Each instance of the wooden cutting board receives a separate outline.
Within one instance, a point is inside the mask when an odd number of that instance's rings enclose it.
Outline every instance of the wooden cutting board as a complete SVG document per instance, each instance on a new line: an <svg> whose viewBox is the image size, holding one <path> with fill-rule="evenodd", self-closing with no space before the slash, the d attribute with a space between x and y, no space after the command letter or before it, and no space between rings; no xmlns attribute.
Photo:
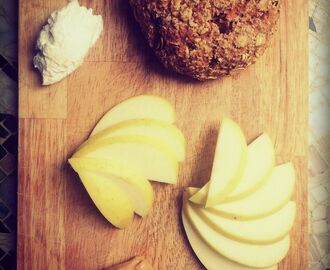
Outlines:
<svg viewBox="0 0 330 270"><path fill-rule="evenodd" d="M147 47L133 18L127 0L79 1L103 15L105 29L102 37L91 51L84 64L68 78L50 87L41 87L39 74L32 67L33 48L38 34L48 15L54 10L66 4L67 0L20 0L19 67L19 176L18 211L18 269L69 269L88 270L101 269L139 254L145 255L155 268L160 270L175 269L186 270L203 269L191 249L184 233L180 217L182 191L185 186L201 186L209 177L220 119L225 115L230 116L241 125L249 141L266 131L274 141L278 162L294 161L297 173L297 182L294 197L298 206L297 218L292 234L292 242L289 254L280 266L280 270L307 270L307 120L308 116L307 95L307 41L308 27L307 0L283 1L279 26L271 46L256 64L234 76L204 83L196 82L164 70ZM167 98L177 109L177 124L184 132L188 140L187 158L180 168L180 180L177 185L153 184L155 192L155 201L151 214L145 219L135 218L134 223L125 230L117 230L108 223L96 209L79 180L66 161L87 136L97 121L109 108L126 98L141 94L154 94Z"/></svg>

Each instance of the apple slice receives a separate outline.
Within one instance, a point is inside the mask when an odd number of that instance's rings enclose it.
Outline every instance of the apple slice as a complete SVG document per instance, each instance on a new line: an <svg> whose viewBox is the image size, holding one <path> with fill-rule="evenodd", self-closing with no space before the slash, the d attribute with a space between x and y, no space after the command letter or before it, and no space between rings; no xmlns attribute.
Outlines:
<svg viewBox="0 0 330 270"><path fill-rule="evenodd" d="M136 136L129 135L125 136L121 136L109 138L97 141L94 143L85 145L85 146L77 151L73 156L75 158L83 157L88 158L107 158L114 159L134 169L142 172L148 180L152 180L167 183L176 183L178 176L178 163L174 153L165 145L160 141L156 139L143 136Z"/></svg>
<svg viewBox="0 0 330 270"><path fill-rule="evenodd" d="M209 211L216 213L222 216L239 220L255 219L267 216L276 212L289 202L293 192L295 183L295 172L292 163L287 163L274 167L271 174L265 184L254 193L249 196L237 201L221 203L213 207L208 208ZM197 191L193 188L188 188L188 192L192 195Z"/></svg>
<svg viewBox="0 0 330 270"><path fill-rule="evenodd" d="M92 143L98 140L117 136L130 135L139 135L156 138L160 140L169 147L176 156L179 161L183 161L185 158L185 148L186 144L185 139L181 131L175 126L166 122L154 119L135 119L131 120L127 120L111 126L99 132L84 143L82 146L86 144Z"/></svg>
<svg viewBox="0 0 330 270"><path fill-rule="evenodd" d="M191 198L191 201L201 203L208 207L215 205L225 200L229 193L233 191L239 183L246 164L247 150L247 144L243 132L237 124L228 118L224 118L222 122L218 137L213 164L209 185L207 184Z"/></svg>
<svg viewBox="0 0 330 270"><path fill-rule="evenodd" d="M262 134L250 144L249 144L247 152L247 161L246 166L243 172L242 177L237 186L227 197L225 201L231 201L238 200L249 195L254 192L263 185L268 178L274 166L275 162L275 154L273 144L270 138L267 134Z"/></svg>
<svg viewBox="0 0 330 270"><path fill-rule="evenodd" d="M105 114L97 124L91 134L92 136L110 126L123 121L130 119L156 119L171 123L175 123L175 113L174 109L170 103L166 100L162 98L157 96L147 95L140 95L125 100L118 104Z"/></svg>
<svg viewBox="0 0 330 270"><path fill-rule="evenodd" d="M275 157L274 148L271 140L267 134L262 134L248 146L247 153L247 160L246 165L241 178L236 188L229 194L225 200L225 202L237 200L247 196L254 192L264 184L272 170L275 161ZM197 204L205 205L206 195L208 189L209 183L207 183L203 189L195 195L190 198L190 202L191 201Z"/></svg>
<svg viewBox="0 0 330 270"><path fill-rule="evenodd" d="M98 173L105 177L110 181L115 184L123 190L124 190L131 200L135 211L139 216L145 217L151 209L153 200L153 190L150 183L140 172L133 169L121 163L116 160L107 159L77 158L68 159L70 164L76 172L83 170L93 171Z"/></svg>
<svg viewBox="0 0 330 270"><path fill-rule="evenodd" d="M197 214L215 230L231 239L243 242L255 244L269 244L278 241L288 234L292 227L294 222L296 210L296 203L290 200L283 208L271 215L258 219L244 221L226 218L211 212L204 208L195 205L195 207L191 205L195 210Z"/></svg>
<svg viewBox="0 0 330 270"><path fill-rule="evenodd" d="M221 255L233 261L250 267L263 268L270 267L280 262L286 255L289 249L290 243L290 237L287 236L277 242L270 244L250 244L236 241L226 237L215 230L204 221L196 212L189 203L183 203L183 210L186 216L200 237L212 248Z"/></svg>
<svg viewBox="0 0 330 270"><path fill-rule="evenodd" d="M113 182L109 181L108 177L99 173L80 169L77 171L80 177L80 178L91 198L96 206L105 218L116 227L121 229L125 228L132 222L134 214L134 209L131 201L127 194Z"/></svg>
<svg viewBox="0 0 330 270"><path fill-rule="evenodd" d="M183 210L182 215L183 225L188 239L193 250L198 258L207 270L217 270L221 269L228 270L278 270L277 264L271 267L267 268L253 268L242 265L229 260L216 252L210 247L206 243L196 232L194 228L190 223ZM254 258L258 259L258 256L254 255Z"/></svg>

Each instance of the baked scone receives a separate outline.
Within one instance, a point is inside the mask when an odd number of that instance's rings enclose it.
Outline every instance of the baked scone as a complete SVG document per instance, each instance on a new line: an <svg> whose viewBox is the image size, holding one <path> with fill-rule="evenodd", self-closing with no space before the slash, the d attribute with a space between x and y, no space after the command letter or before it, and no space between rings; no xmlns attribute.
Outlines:
<svg viewBox="0 0 330 270"><path fill-rule="evenodd" d="M214 79L224 75L228 75L235 70L242 69L255 62L267 47L279 16L279 0L129 0L135 17L139 23L148 43L165 67L185 75L201 80Z"/></svg>

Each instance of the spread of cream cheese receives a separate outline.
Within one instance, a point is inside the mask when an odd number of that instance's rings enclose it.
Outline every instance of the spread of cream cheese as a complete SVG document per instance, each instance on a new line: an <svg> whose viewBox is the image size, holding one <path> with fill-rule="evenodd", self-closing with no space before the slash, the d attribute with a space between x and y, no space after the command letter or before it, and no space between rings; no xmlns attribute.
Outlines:
<svg viewBox="0 0 330 270"><path fill-rule="evenodd" d="M87 9L86 7L80 6L78 0L74 0L69 2L66 6L52 13L48 19L47 23L40 32L36 47L38 51L33 60L34 66L41 72L43 79L43 85L48 85L59 81L71 73L82 64L84 58L99 37L103 29L103 20L101 15L93 15L92 9Z"/></svg>

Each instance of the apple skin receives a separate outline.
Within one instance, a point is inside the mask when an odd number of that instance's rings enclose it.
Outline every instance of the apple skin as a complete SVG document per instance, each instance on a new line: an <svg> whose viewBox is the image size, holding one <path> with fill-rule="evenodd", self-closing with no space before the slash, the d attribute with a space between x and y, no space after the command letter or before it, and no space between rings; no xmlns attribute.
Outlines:
<svg viewBox="0 0 330 270"><path fill-rule="evenodd" d="M125 229L133 220L134 214L134 210L132 202L126 193L105 177L97 173L86 170L78 170L79 176L88 193L96 206L102 214L111 224L120 229Z"/></svg>
<svg viewBox="0 0 330 270"><path fill-rule="evenodd" d="M113 125L108 127L103 130L92 136L78 148L83 148L86 144L92 144L100 140L113 137L131 135L144 136L158 139L171 150L175 154L178 161L182 161L185 159L186 147L186 141L184 136L182 132L174 125L160 120L154 119L131 119Z"/></svg>
<svg viewBox="0 0 330 270"><path fill-rule="evenodd" d="M118 136L97 141L94 143L86 145L77 151L73 156L75 158L85 157L86 158L109 158L118 160L118 161L126 164L132 168L141 171L149 181L150 180L166 183L176 183L178 178L178 161L174 153L165 145L160 140L143 136L136 136L128 135L126 136Z"/></svg>
<svg viewBox="0 0 330 270"><path fill-rule="evenodd" d="M134 211L142 217L146 216L152 207L153 199L153 190L148 180L174 184L178 179L178 162L185 160L186 146L186 141L181 131L174 124L176 116L174 108L168 101L158 96L146 95L140 95L125 100L115 106L104 115L94 128L88 140L80 146L69 162L79 176L90 196L102 214L115 226L119 228L125 228L133 219Z"/></svg>
<svg viewBox="0 0 330 270"><path fill-rule="evenodd" d="M163 98L158 96L148 95L139 95L127 99L118 104L108 111L99 121L92 131L91 136L92 136L105 129L113 125L126 120L133 119L156 119L164 121L171 124L175 122L176 115L173 107L167 100Z"/></svg>
<svg viewBox="0 0 330 270"><path fill-rule="evenodd" d="M111 181L123 190L128 195L132 202L135 212L142 217L145 217L149 212L152 206L154 196L152 187L150 183L140 172L133 169L124 164L121 163L116 160L112 159L84 158L72 158L68 161L75 171L79 173L80 170L85 170L97 172L108 178L108 181Z"/></svg>

